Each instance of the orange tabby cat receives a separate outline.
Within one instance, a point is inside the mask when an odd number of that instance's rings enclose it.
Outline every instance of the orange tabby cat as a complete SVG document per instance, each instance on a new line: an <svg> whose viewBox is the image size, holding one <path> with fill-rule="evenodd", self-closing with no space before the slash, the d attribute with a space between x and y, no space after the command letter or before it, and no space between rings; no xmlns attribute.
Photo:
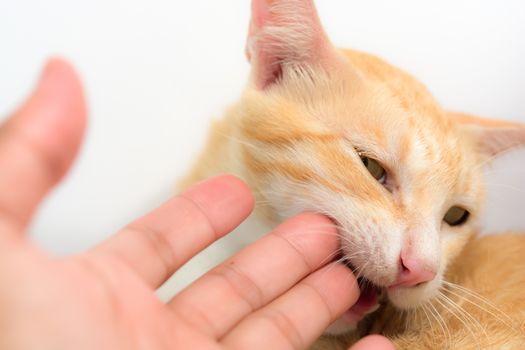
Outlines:
<svg viewBox="0 0 525 350"><path fill-rule="evenodd" d="M501 315L513 311L506 305L495 306L479 301L480 308L471 308L454 294L469 295L462 288L470 286L469 281L484 284L497 277L489 259L506 260L498 251L490 251L490 240L503 244L503 238L489 238L468 243L476 231L483 195L482 165L494 155L525 142L525 129L516 124L483 120L459 114L446 114L422 84L406 73L369 54L334 48L324 33L311 0L253 0L251 23L247 46L247 55L253 67L250 81L242 97L213 128L207 148L183 184L188 184L218 173L234 173L247 181L255 192L258 203L251 222L267 230L289 217L303 211L314 211L326 214L337 223L340 234L342 259L361 277L361 295L360 300L327 330L337 335L357 328L355 335L375 329L394 336L401 328L405 335L398 343L401 347L416 348L414 341L421 343L423 348L442 348L447 343L451 348L466 349L461 340L472 332L467 344L484 341L484 331L501 345L506 341L493 335L494 328L508 333L517 323ZM468 244L473 251L467 251L454 273L464 276L456 280L465 287L454 287L443 279L449 266ZM239 235L218 243L230 254L247 242L238 242ZM485 322L482 313L496 314L498 322ZM453 316L454 303L462 304L455 309L463 323L459 327ZM498 299L498 288L487 291L486 298ZM488 277L476 270L476 262L487 268ZM381 315L390 315L388 319L381 325ZM485 295L480 285L474 285L480 294ZM523 320L523 313L515 314L518 320ZM424 331L428 339L417 338ZM379 302L386 305L376 312ZM517 284L525 287L522 277ZM502 288L510 288L500 280Z"/></svg>

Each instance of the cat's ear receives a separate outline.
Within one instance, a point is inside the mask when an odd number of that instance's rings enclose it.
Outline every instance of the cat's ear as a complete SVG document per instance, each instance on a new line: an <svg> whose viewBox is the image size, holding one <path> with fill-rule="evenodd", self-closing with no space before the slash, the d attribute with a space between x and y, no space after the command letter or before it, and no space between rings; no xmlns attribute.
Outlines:
<svg viewBox="0 0 525 350"><path fill-rule="evenodd" d="M246 49L246 55L252 66L252 78L256 86L262 89L279 80L284 69L291 66L311 66L329 64L336 55L335 50L327 38L321 25L314 5L312 0L252 0L252 15Z"/></svg>
<svg viewBox="0 0 525 350"><path fill-rule="evenodd" d="M461 113L449 113L449 116L453 118L461 124L464 132L475 138L480 152L488 156L493 157L507 150L521 146L525 147L525 124L507 121L483 118Z"/></svg>

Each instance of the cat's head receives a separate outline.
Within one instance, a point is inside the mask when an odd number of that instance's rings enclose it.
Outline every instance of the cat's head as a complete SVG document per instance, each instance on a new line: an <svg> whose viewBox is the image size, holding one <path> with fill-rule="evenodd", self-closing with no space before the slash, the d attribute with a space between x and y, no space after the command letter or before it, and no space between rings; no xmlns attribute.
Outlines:
<svg viewBox="0 0 525 350"><path fill-rule="evenodd" d="M525 141L525 130L509 123L487 128L465 116L446 114L422 85L406 73L364 53L334 49L320 25L312 0L253 0L252 19L246 53L253 67L250 84L237 109L246 175L259 194L262 205L258 213L276 222L305 210L321 212L332 218L339 228L342 252L351 267L368 282L367 294L376 287L385 292L392 303L399 308L414 308L434 297L441 286L443 275L448 264L459 253L474 231L483 200L482 164L488 157ZM342 323L342 330L357 320L355 316Z"/></svg>

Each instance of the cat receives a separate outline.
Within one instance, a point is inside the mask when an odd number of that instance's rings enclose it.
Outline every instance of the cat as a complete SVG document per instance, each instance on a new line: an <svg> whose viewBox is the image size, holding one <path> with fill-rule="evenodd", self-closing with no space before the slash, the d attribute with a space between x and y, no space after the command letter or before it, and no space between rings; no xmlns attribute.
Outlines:
<svg viewBox="0 0 525 350"><path fill-rule="evenodd" d="M221 260L284 220L303 211L315 211L329 216L338 226L341 244L341 258L359 277L362 298L326 331L331 334L359 334L372 317L390 312L397 315L421 313L405 310L417 310L442 297L441 289L452 288L445 279L447 268L460 255L466 245L474 245L484 194L482 167L498 154L525 143L525 128L520 124L478 118L458 113L446 113L421 83L407 73L372 55L354 50L337 49L330 42L321 25L312 0L252 0L252 14L246 50L252 69L248 85L243 95L212 128L206 148L192 170L181 182L181 188L219 173L233 173L245 180L255 192L257 206L248 223L251 234L235 235L217 243L214 253L194 262L204 269ZM380 327L385 334L395 334L391 325ZM404 323L415 326L407 334L421 326L407 318ZM387 304L376 311L380 302ZM216 255L214 259L204 262L211 255Z"/></svg>

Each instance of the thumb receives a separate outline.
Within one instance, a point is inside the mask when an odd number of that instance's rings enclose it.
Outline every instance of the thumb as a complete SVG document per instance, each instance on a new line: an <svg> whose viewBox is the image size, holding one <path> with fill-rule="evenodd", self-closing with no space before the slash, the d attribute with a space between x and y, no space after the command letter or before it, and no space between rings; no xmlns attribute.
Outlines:
<svg viewBox="0 0 525 350"><path fill-rule="evenodd" d="M63 176L70 166L79 148L86 124L86 109L80 80L72 67L65 61L58 59L52 59L46 65L35 90L29 99L0 128L0 218L9 220L14 224L23 227L27 225L35 209L45 195Z"/></svg>

